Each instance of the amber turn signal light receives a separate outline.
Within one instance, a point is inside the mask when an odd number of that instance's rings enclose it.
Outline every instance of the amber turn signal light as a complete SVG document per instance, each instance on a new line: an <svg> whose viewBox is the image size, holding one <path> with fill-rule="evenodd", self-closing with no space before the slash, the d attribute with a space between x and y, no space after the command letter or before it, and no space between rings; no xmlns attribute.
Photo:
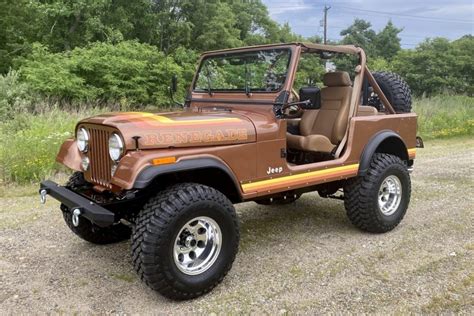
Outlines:
<svg viewBox="0 0 474 316"><path fill-rule="evenodd" d="M176 157L165 157L161 158L156 158L152 160L152 164L154 165L171 164L176 162Z"/></svg>

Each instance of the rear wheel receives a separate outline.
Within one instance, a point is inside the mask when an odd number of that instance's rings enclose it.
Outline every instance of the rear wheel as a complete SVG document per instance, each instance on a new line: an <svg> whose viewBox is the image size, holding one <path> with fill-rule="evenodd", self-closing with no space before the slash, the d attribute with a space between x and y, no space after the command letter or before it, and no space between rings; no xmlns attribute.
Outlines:
<svg viewBox="0 0 474 316"><path fill-rule="evenodd" d="M359 228L366 231L376 233L382 233L387 232L395 228L403 218L406 212L410 200L411 190L411 184L409 174L406 167L400 159L396 156L388 154L376 153L365 176L360 176L350 180L346 184L344 188L345 204L346 211L349 218L352 223Z"/></svg>
<svg viewBox="0 0 474 316"><path fill-rule="evenodd" d="M179 300L195 298L210 291L221 282L231 267L238 250L239 236L239 229L236 214L232 203L220 192L210 187L192 183L184 183L175 185L151 198L138 215L132 236L132 257L135 269L139 276L146 284L166 297Z"/></svg>
<svg viewBox="0 0 474 316"><path fill-rule="evenodd" d="M412 107L411 92L409 87L407 83L397 74L389 72L373 72L372 74L382 91L385 95L392 106L397 113L406 113L410 112ZM380 112L385 110L381 101L379 97L376 93L372 91L368 101L369 105L376 107Z"/></svg>

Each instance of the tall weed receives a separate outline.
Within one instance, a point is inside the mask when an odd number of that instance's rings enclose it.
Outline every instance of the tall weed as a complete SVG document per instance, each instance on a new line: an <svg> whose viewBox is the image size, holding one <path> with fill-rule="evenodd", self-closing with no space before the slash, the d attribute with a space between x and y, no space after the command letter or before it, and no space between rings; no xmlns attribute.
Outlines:
<svg viewBox="0 0 474 316"><path fill-rule="evenodd" d="M13 182L22 183L41 180L49 176L62 168L55 161L56 155L63 141L68 138L73 137L74 126L80 119L101 112L97 109L93 109L72 111L65 111L54 108L49 111L38 114L26 113L19 113L11 120L0 122L0 162L0 182L7 183Z"/></svg>
<svg viewBox="0 0 474 316"><path fill-rule="evenodd" d="M418 134L425 139L443 138L464 135L473 135L474 131L474 97L459 95L442 95L428 98L415 99L413 107L418 116Z"/></svg>

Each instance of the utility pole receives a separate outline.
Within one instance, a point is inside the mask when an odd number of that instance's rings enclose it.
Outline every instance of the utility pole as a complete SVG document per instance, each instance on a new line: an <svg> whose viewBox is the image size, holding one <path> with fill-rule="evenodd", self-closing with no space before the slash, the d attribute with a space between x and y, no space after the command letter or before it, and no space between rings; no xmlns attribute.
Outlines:
<svg viewBox="0 0 474 316"><path fill-rule="evenodd" d="M328 10L332 7L325 5L324 10L324 44L328 43L327 42L327 14Z"/></svg>

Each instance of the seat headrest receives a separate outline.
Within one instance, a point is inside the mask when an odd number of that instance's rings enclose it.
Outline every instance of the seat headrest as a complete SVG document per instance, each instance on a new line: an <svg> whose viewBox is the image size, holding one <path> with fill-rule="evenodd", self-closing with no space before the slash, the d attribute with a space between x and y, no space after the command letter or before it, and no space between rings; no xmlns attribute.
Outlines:
<svg viewBox="0 0 474 316"><path fill-rule="evenodd" d="M323 81L324 85L328 87L347 86L351 86L352 83L349 74L346 72L338 71L340 72L329 72L324 74Z"/></svg>

